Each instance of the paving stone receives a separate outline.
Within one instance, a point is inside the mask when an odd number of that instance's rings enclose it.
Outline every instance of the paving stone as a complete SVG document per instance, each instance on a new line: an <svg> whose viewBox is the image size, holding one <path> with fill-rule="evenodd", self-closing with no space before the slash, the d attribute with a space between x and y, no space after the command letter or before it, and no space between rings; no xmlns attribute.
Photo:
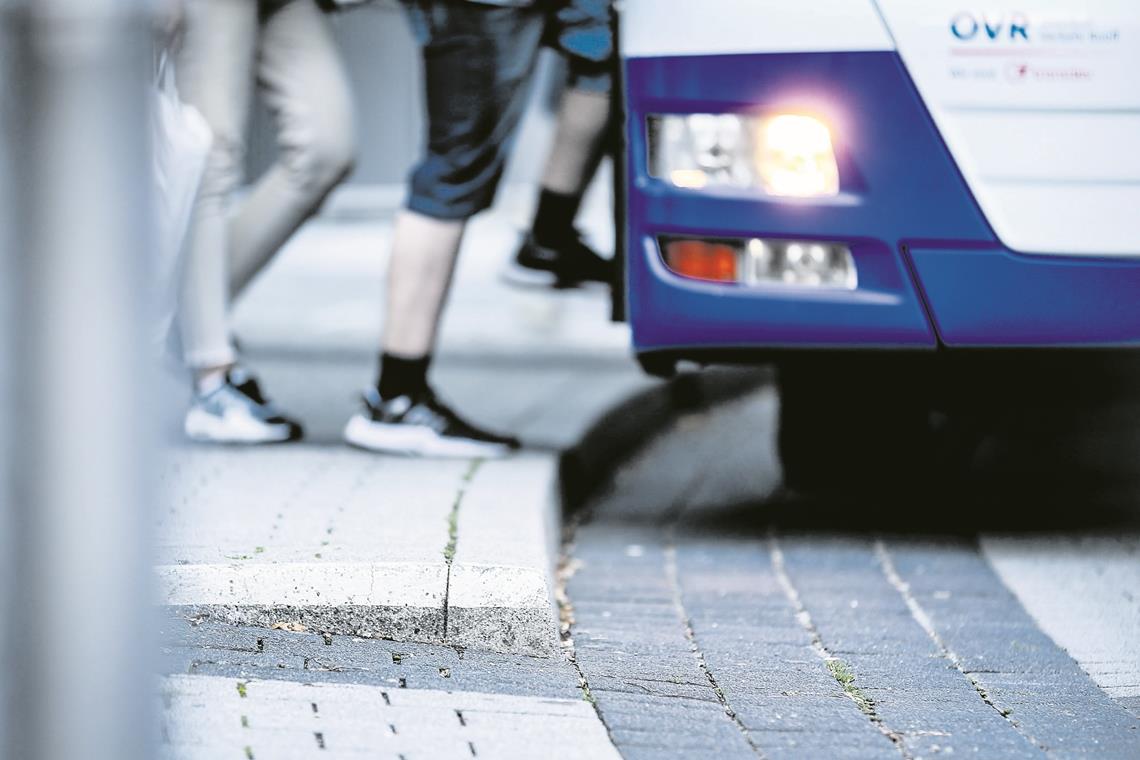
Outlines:
<svg viewBox="0 0 1140 760"><path fill-rule="evenodd" d="M168 676L160 685L163 757L196 758L258 758L399 756L449 759L482 755L521 760L532 758L536 744L542 742L544 758L619 758L594 710L584 701L471 693L388 689L356 685L311 684L201 676Z"/></svg>
<svg viewBox="0 0 1140 760"><path fill-rule="evenodd" d="M681 748L659 744L641 744L625 742L621 746L621 752L624 760L707 760L711 752L715 752L717 758L724 758L728 760L735 760L739 758L752 758L756 756L748 748L725 748L721 747Z"/></svg>
<svg viewBox="0 0 1140 760"><path fill-rule="evenodd" d="M724 709L720 704L707 701L672 697L653 697L645 695L635 695L635 699L623 704L618 694L608 695L604 705L599 708L604 721L610 729L633 729L645 731L660 731L663 727L683 724L688 731L720 733L725 729L736 731L724 718Z"/></svg>
<svg viewBox="0 0 1140 760"><path fill-rule="evenodd" d="M853 704L827 672L820 656L812 649L810 635L796 619L796 612L774 571L766 542L749 540L707 542L699 538L691 540L681 534L676 551L678 578L685 610L689 615L696 643L738 719L748 731L750 738L766 757L774 751L791 751L785 732L808 732L812 726L827 725L829 731L852 735L854 743L865 741L881 757L898 757L893 747ZM731 629L721 630L722 608L730 611L750 607L757 611L754 629L742 622L743 617L734 615ZM767 643L757 634L778 630L780 643ZM806 754L820 749L816 742L806 739L798 750Z"/></svg>
<svg viewBox="0 0 1140 760"><path fill-rule="evenodd" d="M402 688L457 691L493 691L509 694L577 699L581 697L577 673L564 657L532 657L471 650L461 652L447 646L281 631L234 627L210 621L196 623L168 612L161 624L163 640L175 642L164 647L160 663L163 673L211 675L264 680L287 680L332 683L352 683Z"/></svg>
<svg viewBox="0 0 1140 760"><path fill-rule="evenodd" d="M673 751L673 757L722 749L729 756L756 756L743 733L726 713L692 649L682 617L676 609L676 591L666 573L667 554L658 530L619 529L617 536L585 526L576 536L574 558L581 563L567 585L567 593L574 607L575 623L572 629L577 661L587 679L603 718L613 716L609 726L616 745L628 757L652 757L665 750ZM650 594L650 599L634 596L638 601L612 601L606 578L630 578Z"/></svg>
<svg viewBox="0 0 1140 760"><path fill-rule="evenodd" d="M826 730L781 730L767 731L754 729L751 733L757 743L764 747L764 756L776 760L812 760L816 758L841 758L853 760L895 760L900 756L897 750L887 738L881 735L869 735L862 730L846 732L829 728Z"/></svg>
<svg viewBox="0 0 1140 760"><path fill-rule="evenodd" d="M998 709L1007 713L1011 722L1040 746L1059 757L1140 757L1140 721L1098 688L1079 666L1042 632L977 551L964 547L888 543L892 563L948 648L956 654ZM961 596L961 587L986 600L988 613L996 618L968 617L959 606L935 604ZM991 624L992 618L1002 621L1000 625Z"/></svg>
<svg viewBox="0 0 1140 760"><path fill-rule="evenodd" d="M1135 643L1140 631L1140 535L1109 536L999 536L983 538L981 544L987 560L1044 632L1075 660L1111 697L1140 697L1140 647Z"/></svg>
<svg viewBox="0 0 1140 760"><path fill-rule="evenodd" d="M955 751L980 745L991 747L1002 757L1032 758L1045 756L1037 746L984 701L970 681L953 664L910 612L906 600L890 582L870 541L851 539L807 543L797 539L780 539L785 570L826 649L840 657L854 677L853 686L867 696L888 693L892 696L873 703L874 712L885 728L899 737L908 752L917 757L935 745ZM906 697L933 691L941 695L937 702Z"/></svg>
<svg viewBox="0 0 1140 760"><path fill-rule="evenodd" d="M727 721L706 721L700 723L688 722L682 726L661 724L639 728L610 726L610 735L616 746L621 747L632 745L672 747L681 750L696 750L701 749L714 754L720 746L728 748L743 744L740 732Z"/></svg>
<svg viewBox="0 0 1140 760"><path fill-rule="evenodd" d="M1121 697L1116 699L1116 702L1135 716L1140 720L1140 696L1134 697Z"/></svg>

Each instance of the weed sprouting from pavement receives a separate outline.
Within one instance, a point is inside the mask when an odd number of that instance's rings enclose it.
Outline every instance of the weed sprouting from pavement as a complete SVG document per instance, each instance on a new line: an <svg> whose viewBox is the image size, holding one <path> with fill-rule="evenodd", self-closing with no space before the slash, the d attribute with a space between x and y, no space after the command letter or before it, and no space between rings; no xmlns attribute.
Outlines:
<svg viewBox="0 0 1140 760"><path fill-rule="evenodd" d="M444 558L449 567L453 562L458 542L458 519L460 506L467 488L473 479L484 460L478 459L472 461L470 467L462 477L460 487L448 516L448 542L443 551Z"/></svg>
<svg viewBox="0 0 1140 760"><path fill-rule="evenodd" d="M830 673L841 686L848 697L853 700L862 712L871 717L875 717L874 701L862 692L855 684L855 674L846 663L839 659L834 658L826 661L826 665Z"/></svg>
<svg viewBox="0 0 1140 760"><path fill-rule="evenodd" d="M456 502L448 516L448 530L449 540L443 552L446 562L450 565L453 561L457 546L458 532L458 513L459 501L458 498Z"/></svg>

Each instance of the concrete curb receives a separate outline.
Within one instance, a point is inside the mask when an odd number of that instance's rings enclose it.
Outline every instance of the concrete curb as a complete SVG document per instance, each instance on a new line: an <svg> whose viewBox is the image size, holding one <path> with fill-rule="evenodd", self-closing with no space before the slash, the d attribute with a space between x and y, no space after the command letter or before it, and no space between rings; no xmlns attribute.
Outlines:
<svg viewBox="0 0 1140 760"><path fill-rule="evenodd" d="M447 609L447 636L451 643L506 652L548 655L555 653L558 638L553 591L559 541L560 507L556 489L558 470L554 455L542 455L484 463L466 491L458 509L458 543L449 574Z"/></svg>
<svg viewBox="0 0 1140 760"><path fill-rule="evenodd" d="M229 561L172 561L155 568L162 602L189 616L211 618L225 623L462 646L516 654L548 657L557 650L557 627L551 593L560 519L556 491L557 469L554 455L525 455L506 460L472 464L449 492L448 481L459 470L442 468L435 476L438 492L455 494L447 510L439 495L416 506L423 520L438 527L438 536L422 534L416 546L408 547L408 561L371 561L369 557L381 552L373 547L387 543L389 555L403 547L362 534L363 528L325 548L326 560L297 552L295 536L286 536L281 546L258 547L258 554ZM345 494L338 510L367 508L381 493ZM316 491L330 487L327 478L305 486ZM394 507L406 513L409 505L401 499ZM375 519L383 521L387 507L381 506ZM348 470L338 475L338 482L354 475ZM337 552L352 557L349 561L336 560ZM164 552L177 556L179 548Z"/></svg>

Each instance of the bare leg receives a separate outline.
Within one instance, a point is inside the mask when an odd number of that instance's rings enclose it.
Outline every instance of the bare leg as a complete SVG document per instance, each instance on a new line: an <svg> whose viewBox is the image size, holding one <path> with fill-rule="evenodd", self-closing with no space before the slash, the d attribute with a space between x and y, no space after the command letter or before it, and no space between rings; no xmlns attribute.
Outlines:
<svg viewBox="0 0 1140 760"><path fill-rule="evenodd" d="M610 98L608 93L574 89L567 89L562 97L554 143L546 165L542 180L542 189L564 195L581 195L591 179L599 159L610 111Z"/></svg>
<svg viewBox="0 0 1140 760"><path fill-rule="evenodd" d="M607 91L572 88L564 92L559 112L555 139L543 174L541 190L530 234L516 254L514 261L505 274L508 281L524 285L569 286L589 281L612 282L612 263L599 256L582 241L574 225L584 193L598 167L610 118L610 97Z"/></svg>
<svg viewBox="0 0 1140 760"><path fill-rule="evenodd" d="M464 220L440 220L410 211L402 211L397 218L392 254L389 266L387 304L383 343L384 353L403 358L416 359L428 355L433 349L440 317L452 277L465 226Z"/></svg>

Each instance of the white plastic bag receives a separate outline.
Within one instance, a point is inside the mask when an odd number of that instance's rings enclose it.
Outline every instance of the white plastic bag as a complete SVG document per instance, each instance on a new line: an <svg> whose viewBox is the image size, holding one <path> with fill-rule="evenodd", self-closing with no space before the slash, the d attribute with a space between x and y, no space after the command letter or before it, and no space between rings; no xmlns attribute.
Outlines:
<svg viewBox="0 0 1140 760"><path fill-rule="evenodd" d="M197 194L213 138L210 127L197 109L181 101L176 87L173 62L166 53L160 59L153 115L153 137L157 247L154 265L157 326L155 338L160 346L164 345L176 313L182 273L182 253Z"/></svg>

